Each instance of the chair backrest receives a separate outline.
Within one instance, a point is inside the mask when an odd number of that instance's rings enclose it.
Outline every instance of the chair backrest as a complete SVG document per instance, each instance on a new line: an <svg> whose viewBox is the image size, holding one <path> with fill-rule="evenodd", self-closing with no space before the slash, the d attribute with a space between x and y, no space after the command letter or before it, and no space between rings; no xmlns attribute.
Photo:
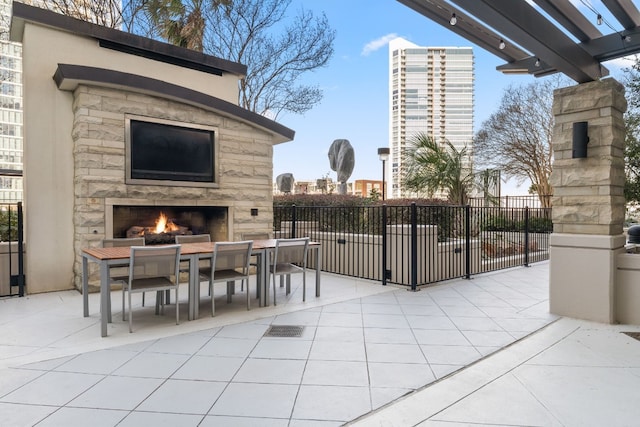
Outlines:
<svg viewBox="0 0 640 427"><path fill-rule="evenodd" d="M195 235L175 235L175 241L177 244L194 243L211 242L211 238L210 234L199 234Z"/></svg>
<svg viewBox="0 0 640 427"><path fill-rule="evenodd" d="M130 252L130 279L141 279L157 277L166 277L173 276L172 280L177 281L176 274L179 270L180 249L181 245L174 245L150 246L132 246Z"/></svg>
<svg viewBox="0 0 640 427"><path fill-rule="evenodd" d="M228 242L218 242L214 244L212 263L212 268L213 272L223 270L227 270L242 269L244 275L248 274L253 242L249 240L250 241Z"/></svg>
<svg viewBox="0 0 640 427"><path fill-rule="evenodd" d="M303 238L285 239L277 239L276 242L273 260L273 265L285 263L297 264L299 265L306 266L307 253L309 241L308 236Z"/></svg>
<svg viewBox="0 0 640 427"><path fill-rule="evenodd" d="M242 233L242 240L268 240L272 237L270 237L270 233L264 232L249 232L245 233Z"/></svg>
<svg viewBox="0 0 640 427"><path fill-rule="evenodd" d="M136 237L134 238L122 238L102 239L102 248L119 247L142 246L146 245L145 244L145 237Z"/></svg>

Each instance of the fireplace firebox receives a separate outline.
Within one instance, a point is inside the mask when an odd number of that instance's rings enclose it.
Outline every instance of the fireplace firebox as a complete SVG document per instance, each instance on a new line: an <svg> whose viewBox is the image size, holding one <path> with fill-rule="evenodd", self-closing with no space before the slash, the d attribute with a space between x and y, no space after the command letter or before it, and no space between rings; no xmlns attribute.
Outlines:
<svg viewBox="0 0 640 427"><path fill-rule="evenodd" d="M145 237L146 245L174 243L176 234L209 234L212 241L224 241L229 239L228 232L228 207L194 206L179 207L175 206L131 206L113 205L113 238L136 237Z"/></svg>

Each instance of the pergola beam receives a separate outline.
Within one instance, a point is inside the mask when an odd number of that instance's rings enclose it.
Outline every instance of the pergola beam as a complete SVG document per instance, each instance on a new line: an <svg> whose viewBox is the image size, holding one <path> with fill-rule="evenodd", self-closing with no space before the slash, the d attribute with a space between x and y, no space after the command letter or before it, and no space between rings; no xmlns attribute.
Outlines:
<svg viewBox="0 0 640 427"><path fill-rule="evenodd" d="M509 34L510 38L542 60L551 67L565 74L580 83L596 80L608 75L608 71L596 60L573 41L563 32L526 2L507 0L451 0L456 4L486 24L503 34Z"/></svg>

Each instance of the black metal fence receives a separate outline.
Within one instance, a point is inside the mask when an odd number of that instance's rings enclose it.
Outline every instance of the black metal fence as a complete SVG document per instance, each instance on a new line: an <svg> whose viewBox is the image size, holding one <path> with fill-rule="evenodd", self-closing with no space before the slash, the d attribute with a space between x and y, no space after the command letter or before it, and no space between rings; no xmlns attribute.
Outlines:
<svg viewBox="0 0 640 427"><path fill-rule="evenodd" d="M470 197L467 203L473 207L491 207L514 208L523 208L527 207L532 208L550 208L552 205L552 195L526 195L522 196L513 196L491 197Z"/></svg>
<svg viewBox="0 0 640 427"><path fill-rule="evenodd" d="M23 215L22 202L16 203L0 203L0 297L18 296L22 297L25 293L24 254L23 221Z"/></svg>
<svg viewBox="0 0 640 427"><path fill-rule="evenodd" d="M419 206L415 204L404 206L320 207L274 206L274 229L276 237L307 237L322 243L322 270L334 273L408 286L414 289L418 286L459 277L469 277L474 274L523 265L548 259L549 235L552 231L551 212L548 208L518 208L451 206Z"/></svg>

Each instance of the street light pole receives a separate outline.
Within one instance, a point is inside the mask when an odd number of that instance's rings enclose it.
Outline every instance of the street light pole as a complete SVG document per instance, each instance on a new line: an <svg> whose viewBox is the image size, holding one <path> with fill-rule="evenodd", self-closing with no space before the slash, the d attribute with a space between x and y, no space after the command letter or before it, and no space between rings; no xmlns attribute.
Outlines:
<svg viewBox="0 0 640 427"><path fill-rule="evenodd" d="M384 202L385 198L385 192L386 194L385 185L385 164L386 160L388 160L390 152L390 149L387 147L380 147L382 148L378 148L378 153L379 157L382 162L382 199Z"/></svg>

